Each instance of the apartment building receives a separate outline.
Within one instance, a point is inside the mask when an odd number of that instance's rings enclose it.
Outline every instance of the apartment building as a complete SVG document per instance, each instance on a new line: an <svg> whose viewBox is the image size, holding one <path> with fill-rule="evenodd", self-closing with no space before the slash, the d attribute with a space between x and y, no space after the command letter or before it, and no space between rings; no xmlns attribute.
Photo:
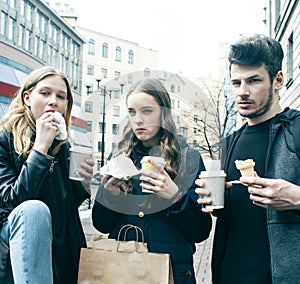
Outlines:
<svg viewBox="0 0 300 284"><path fill-rule="evenodd" d="M299 94L300 86L300 17L300 4L298 0L268 0L267 15L268 15L267 22L270 36L278 40L282 45L284 51L283 70L286 79L285 86L281 92L281 103L283 107L289 106L296 109L300 109L300 98Z"/></svg>
<svg viewBox="0 0 300 284"><path fill-rule="evenodd" d="M0 17L0 118L5 113L14 95L31 71L45 65L50 65L64 72L67 76L70 82L74 96L73 119L73 130L74 136L82 141L86 138L82 134L86 133L86 122L79 115L80 109L82 82L82 53L84 38L65 21L46 2L39 0L0 0L0 8L1 12Z"/></svg>

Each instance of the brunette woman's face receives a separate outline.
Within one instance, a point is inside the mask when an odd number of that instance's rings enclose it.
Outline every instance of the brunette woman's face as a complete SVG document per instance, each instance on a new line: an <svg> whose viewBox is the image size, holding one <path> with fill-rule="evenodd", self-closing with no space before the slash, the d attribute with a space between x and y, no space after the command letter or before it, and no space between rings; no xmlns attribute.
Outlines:
<svg viewBox="0 0 300 284"><path fill-rule="evenodd" d="M161 127L161 108L157 102L154 97L144 92L137 92L129 95L127 99L127 107L129 115L130 124L137 138L142 142L144 146L148 147L153 146L158 144L159 138L158 134Z"/></svg>
<svg viewBox="0 0 300 284"><path fill-rule="evenodd" d="M62 114L64 114L66 110L67 106L67 87L65 81L61 78L54 75L45 78L38 83L31 92L23 92L24 100L25 104L30 107L34 117L37 120L43 113L48 112L52 112L56 111Z"/></svg>

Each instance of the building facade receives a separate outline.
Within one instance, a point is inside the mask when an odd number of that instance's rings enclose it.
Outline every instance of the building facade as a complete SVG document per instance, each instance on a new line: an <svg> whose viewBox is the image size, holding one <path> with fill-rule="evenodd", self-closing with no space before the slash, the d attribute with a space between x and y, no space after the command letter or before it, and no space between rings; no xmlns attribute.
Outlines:
<svg viewBox="0 0 300 284"><path fill-rule="evenodd" d="M300 86L300 4L299 0L270 0L267 8L268 12L267 24L269 28L270 35L281 43L284 51L283 70L285 78L285 86L281 93L281 103L283 107L289 106L296 109L300 109L300 98L299 94Z"/></svg>
<svg viewBox="0 0 300 284"><path fill-rule="evenodd" d="M65 21L45 2L40 0L0 0L0 8L1 12L0 17L0 118L6 112L13 97L16 92L25 80L31 71L42 66L49 65L64 72L68 78L70 82L74 96L73 119L73 131L74 135L82 140L81 133L86 133L86 123L82 118L78 116L80 112L82 72L82 53L84 38Z"/></svg>
<svg viewBox="0 0 300 284"><path fill-rule="evenodd" d="M193 105L196 96L202 94L201 90L192 82L180 75L158 70L158 60L159 52L149 48L145 48L134 42L104 34L96 31L87 29L76 25L76 12L73 11L74 15L73 19L70 9L69 12L65 11L60 11L61 15L67 15L68 20L74 27L85 39L85 43L83 49L83 73L82 96L82 112L88 123L88 134L93 145L95 159L99 169L112 151L116 148L122 134L123 128L127 121L127 113L125 99L127 92L134 83L143 78L148 77L154 77L159 79L163 83L170 94L172 102L173 114L176 124L178 133L186 137L190 144L195 144L195 131L191 124L194 121L189 117L183 117L188 113L196 113L196 109Z"/></svg>

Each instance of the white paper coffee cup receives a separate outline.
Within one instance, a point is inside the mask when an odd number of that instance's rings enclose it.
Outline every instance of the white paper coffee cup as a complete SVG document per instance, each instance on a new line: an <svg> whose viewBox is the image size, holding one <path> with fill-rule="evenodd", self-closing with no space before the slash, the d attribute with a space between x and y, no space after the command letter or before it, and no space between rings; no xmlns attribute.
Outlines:
<svg viewBox="0 0 300 284"><path fill-rule="evenodd" d="M208 189L210 192L210 198L212 199L212 203L204 206L206 207L204 208L213 209L219 209L224 208L225 183L226 173L222 170L215 170L213 171L202 171L199 176L204 182L204 188Z"/></svg>
<svg viewBox="0 0 300 284"><path fill-rule="evenodd" d="M72 150L71 148L70 153L70 163L69 174L69 178L73 180L82 181L86 178L79 174L79 172L81 168L82 163L83 163L87 160L85 159L90 159L92 158L92 154L90 150L82 151L76 150Z"/></svg>

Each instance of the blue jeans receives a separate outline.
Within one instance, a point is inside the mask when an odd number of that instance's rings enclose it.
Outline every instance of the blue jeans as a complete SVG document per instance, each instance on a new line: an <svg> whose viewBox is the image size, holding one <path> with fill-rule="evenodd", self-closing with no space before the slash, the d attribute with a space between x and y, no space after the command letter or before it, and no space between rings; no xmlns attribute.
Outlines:
<svg viewBox="0 0 300 284"><path fill-rule="evenodd" d="M52 224L50 212L48 208L43 202L35 200L30 200L22 203L15 208L10 214L7 220L0 229L0 237L5 244L9 247L10 253L10 263L3 283L34 283L53 284L52 255Z"/></svg>

